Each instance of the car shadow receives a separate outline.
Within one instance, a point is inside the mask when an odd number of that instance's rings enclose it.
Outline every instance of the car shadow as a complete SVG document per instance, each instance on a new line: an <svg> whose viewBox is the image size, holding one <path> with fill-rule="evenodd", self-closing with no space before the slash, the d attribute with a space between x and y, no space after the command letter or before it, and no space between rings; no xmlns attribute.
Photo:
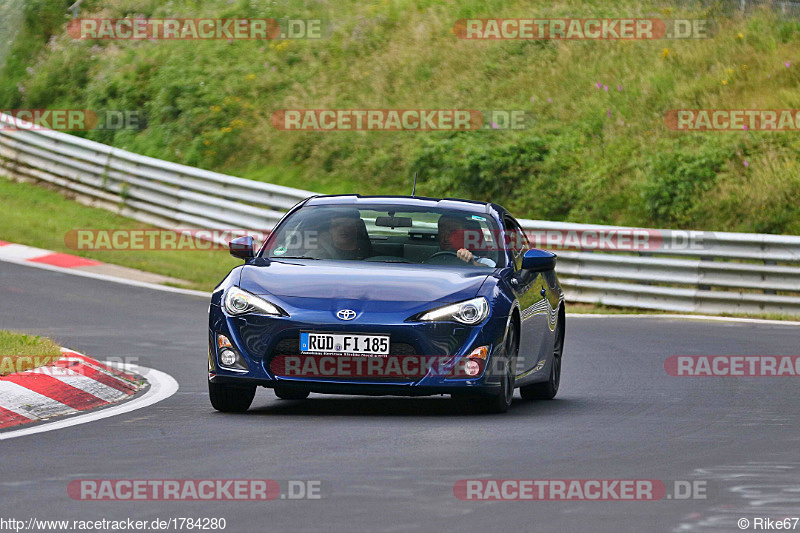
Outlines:
<svg viewBox="0 0 800 533"><path fill-rule="evenodd" d="M354 396L350 397L313 395L304 400L286 400L272 399L266 405L262 404L252 407L245 415L250 416L342 416L365 417L421 417L462 416L467 417L486 416L497 417L562 416L566 414L585 411L590 402L584 399L558 399L550 401L536 401L526 400L516 397L508 411L501 415L483 412L468 401L458 401L439 396L428 397Z"/></svg>

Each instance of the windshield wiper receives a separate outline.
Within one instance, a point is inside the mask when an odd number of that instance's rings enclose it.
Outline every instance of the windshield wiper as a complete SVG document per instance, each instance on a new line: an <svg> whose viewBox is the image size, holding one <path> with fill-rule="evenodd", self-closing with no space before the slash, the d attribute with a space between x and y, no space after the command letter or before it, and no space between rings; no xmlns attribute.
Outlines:
<svg viewBox="0 0 800 533"><path fill-rule="evenodd" d="M306 256L272 256L269 258L273 260L292 259L299 259L314 260L318 260L319 258L312 257Z"/></svg>

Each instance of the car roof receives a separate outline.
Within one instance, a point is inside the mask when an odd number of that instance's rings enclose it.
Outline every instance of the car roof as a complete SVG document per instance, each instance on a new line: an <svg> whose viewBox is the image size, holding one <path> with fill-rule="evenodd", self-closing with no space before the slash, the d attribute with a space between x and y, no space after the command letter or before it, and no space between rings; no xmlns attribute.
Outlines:
<svg viewBox="0 0 800 533"><path fill-rule="evenodd" d="M496 210L500 206L495 206L491 203L453 198L436 198L416 196L387 195L377 196L365 196L352 194L350 195L320 195L309 198L305 204L309 206L318 205L325 205L372 206L386 206L399 205L419 207L431 207L477 213L491 213L493 206ZM499 210L505 211L500 207Z"/></svg>

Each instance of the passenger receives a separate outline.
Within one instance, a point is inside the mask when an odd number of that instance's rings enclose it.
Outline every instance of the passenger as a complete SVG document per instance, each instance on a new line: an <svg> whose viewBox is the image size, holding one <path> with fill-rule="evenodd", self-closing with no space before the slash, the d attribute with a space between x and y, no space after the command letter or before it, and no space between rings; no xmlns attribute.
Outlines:
<svg viewBox="0 0 800 533"><path fill-rule="evenodd" d="M438 221L438 234L441 251L453 251L460 260L468 264L476 266L487 266L493 268L496 266L496 262L488 258L478 256L469 250L465 248L456 249L454 241L459 241L464 242L466 232L471 231L475 231L480 232L480 229L468 229L468 222L462 217L451 215L442 215Z"/></svg>
<svg viewBox="0 0 800 533"><path fill-rule="evenodd" d="M329 220L328 230L321 233L319 237L319 248L322 258L349 260L360 260L372 256L371 246L364 224L357 209L336 209Z"/></svg>

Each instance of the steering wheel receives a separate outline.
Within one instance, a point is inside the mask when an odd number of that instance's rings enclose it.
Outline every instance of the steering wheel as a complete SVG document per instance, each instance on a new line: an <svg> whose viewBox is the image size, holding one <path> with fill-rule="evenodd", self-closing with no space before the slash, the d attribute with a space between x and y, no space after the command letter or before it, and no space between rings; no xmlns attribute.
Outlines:
<svg viewBox="0 0 800 533"><path fill-rule="evenodd" d="M456 252L448 250L445 250L434 253L422 263L429 264L452 264L451 258L461 264L467 264L459 258ZM439 260L435 260L437 257L442 259L447 258L447 259L443 261Z"/></svg>

